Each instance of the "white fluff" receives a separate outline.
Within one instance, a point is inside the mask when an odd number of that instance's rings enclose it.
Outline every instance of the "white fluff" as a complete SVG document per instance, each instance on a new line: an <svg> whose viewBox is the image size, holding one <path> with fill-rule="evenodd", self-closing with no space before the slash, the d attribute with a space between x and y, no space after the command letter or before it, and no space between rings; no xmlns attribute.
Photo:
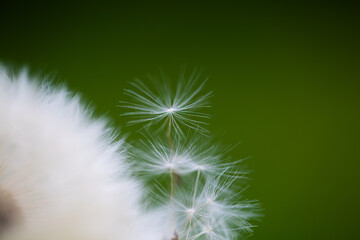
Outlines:
<svg viewBox="0 0 360 240"><path fill-rule="evenodd" d="M123 114L138 118L130 121L130 124L143 123L146 130L139 150L135 150L133 155L135 159L133 167L138 177L146 183L149 192L147 200L165 212L164 236L164 240L219 240L242 239L252 232L253 226L251 222L260 216L257 202L243 199L242 193L245 189L242 180L246 179L247 171L238 165L243 160L233 161L227 154L229 149L223 149L208 139L204 139L204 135L209 132L202 126L207 124L201 120L210 116L200 111L204 108L209 107L208 102L211 92L206 94L201 93L205 82L197 84L200 75L194 70L186 82L184 73L181 74L175 92L170 88L166 80L156 86L156 93L139 80L132 84L136 90L129 89L124 92L133 98L133 102L125 103L124 107L130 108L130 112ZM188 128L187 135L182 131Z"/></svg>
<svg viewBox="0 0 360 240"><path fill-rule="evenodd" d="M143 222L138 201L139 190L137 186L128 176L124 159L126 155L122 141L114 141L113 130L108 128L105 119L91 120L91 114L79 102L79 98L71 96L66 89L62 88L55 90L48 84L40 84L34 80L30 80L26 70L15 76L8 74L5 69L1 67L0 72L0 189L10 193L13 197L22 214L22 221L4 234L0 239L31 240L108 240L159 239L155 234L147 232L154 229L147 223Z"/></svg>
<svg viewBox="0 0 360 240"><path fill-rule="evenodd" d="M175 91L172 90L165 80L163 83L155 82L154 81L155 91L152 91L145 83L138 79L134 82L130 84L137 90L125 89L125 94L131 97L134 102L122 102L121 106L129 109L132 111L122 114L137 118L127 123L131 124L144 124L144 128L145 128L158 124L162 122L163 127L169 127L169 132L172 132L176 135L184 135L183 128L187 128L192 129L204 135L208 134L208 130L204 127L208 124L202 121L210 117L210 115L200 111L201 109L210 107L208 100L212 96L212 92L201 94L203 88L206 80L196 86L200 77L200 73L195 69L186 82L181 81L185 79L185 72L182 72Z"/></svg>

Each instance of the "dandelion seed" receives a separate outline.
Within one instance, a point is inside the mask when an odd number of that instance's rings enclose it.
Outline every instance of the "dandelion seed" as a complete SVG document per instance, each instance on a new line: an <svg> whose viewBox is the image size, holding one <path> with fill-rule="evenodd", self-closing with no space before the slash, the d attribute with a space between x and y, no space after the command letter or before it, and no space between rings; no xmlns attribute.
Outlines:
<svg viewBox="0 0 360 240"><path fill-rule="evenodd" d="M211 92L204 94L200 94L206 81L198 85L197 85L200 75L195 69L187 81L183 80L179 81L175 92L172 96L172 89L164 83L155 83L156 91L153 91L141 81L137 80L131 84L137 91L126 89L124 93L133 99L133 102L121 102L121 106L133 110L130 112L121 114L136 117L137 119L129 121L129 124L136 124L143 123L145 128L158 124L162 124L164 128L167 124L175 134L183 134L182 127L187 127L202 134L207 134L208 130L203 126L208 124L202 120L210 117L208 114L200 112L201 109L209 107L208 101L212 94ZM184 72L180 77L180 79L184 79Z"/></svg>
<svg viewBox="0 0 360 240"><path fill-rule="evenodd" d="M176 109L172 108L171 108L166 111L170 114L176 111Z"/></svg>
<svg viewBox="0 0 360 240"><path fill-rule="evenodd" d="M154 190L148 190L157 207L164 209L168 212L171 220L170 229L174 230L163 237L166 240L222 240L237 239L242 233L251 231L253 226L250 221L258 217L256 202L241 200L241 194L246 188L234 192L233 183L245 179L248 172L238 167L242 160L234 161L227 157L228 149L222 150L220 146L215 144L208 140L204 141L202 136L208 131L203 127L206 123L200 120L210 116L197 111L201 108L207 107L207 101L211 93L202 95L198 92L204 87L201 83L198 88L193 88L199 76L194 72L185 89L182 81L180 81L174 94L167 86L159 87L158 92L153 92L139 80L132 84L139 91L127 90L125 91L136 102L124 104L134 112L124 114L139 117L129 124L143 123L147 131L141 141L142 146L134 151L134 158L132 164L136 176L144 180L149 186L154 185ZM150 127L157 124L162 124L165 138L152 136ZM195 130L201 134L196 134L190 131L185 135L183 129L187 127L191 130ZM181 179L181 181L174 181L174 179ZM169 229L169 224L164 228ZM183 74L181 80L185 79Z"/></svg>

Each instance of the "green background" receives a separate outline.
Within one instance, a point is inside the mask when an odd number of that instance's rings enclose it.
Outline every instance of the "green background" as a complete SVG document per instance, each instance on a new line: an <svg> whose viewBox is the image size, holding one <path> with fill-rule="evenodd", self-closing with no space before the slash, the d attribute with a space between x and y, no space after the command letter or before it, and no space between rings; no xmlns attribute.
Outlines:
<svg viewBox="0 0 360 240"><path fill-rule="evenodd" d="M96 106L97 114L106 114L114 119L116 126L125 126L125 120L118 115L123 111L116 107L119 100L127 100L122 91L136 77L146 80L147 74L160 75L159 67L176 80L181 65L186 64L189 69L199 67L210 78L206 89L214 91L211 125L210 129L215 136L227 144L242 142L231 154L236 158L252 156L246 163L253 170L251 186L247 192L247 197L259 199L264 207L264 217L250 239L360 239L359 224L359 178L360 134L359 119L360 88L359 7L343 1L306 2L278 1L222 1L190 2L178 1L156 2L121 1L113 3L104 1L98 3L65 1L53 4L49 1L25 3L12 1L0 5L0 58L3 63L15 66L29 65L33 71L57 76L58 82L65 82L71 90L81 92L85 100ZM129 132L130 128L122 127L123 132Z"/></svg>

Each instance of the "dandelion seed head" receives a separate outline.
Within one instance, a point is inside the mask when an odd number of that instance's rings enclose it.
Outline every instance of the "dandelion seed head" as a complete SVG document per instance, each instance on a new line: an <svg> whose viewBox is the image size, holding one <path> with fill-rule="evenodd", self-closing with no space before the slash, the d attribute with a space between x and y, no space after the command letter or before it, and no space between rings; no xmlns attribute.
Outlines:
<svg viewBox="0 0 360 240"><path fill-rule="evenodd" d="M170 169L174 169L174 164L172 163L166 163L166 167Z"/></svg>
<svg viewBox="0 0 360 240"><path fill-rule="evenodd" d="M146 226L155 220L154 215L150 222L144 219L140 210L138 184L128 176L129 169L125 163L127 156L126 146L123 139L115 140L116 132L104 119L97 119L92 116L90 111L81 104L79 98L73 96L65 88L56 88L40 79L29 77L27 71L22 71L18 74L12 74L0 65L0 236L1 240L27 240L62 239L73 240L128 239L144 239L143 234L151 236L156 233Z"/></svg>
<svg viewBox="0 0 360 240"><path fill-rule="evenodd" d="M176 111L176 109L172 107L166 110L166 112L170 114L171 114Z"/></svg>
<svg viewBox="0 0 360 240"><path fill-rule="evenodd" d="M233 183L242 180L247 172L239 168L238 164L243 160L233 161L227 155L229 149L222 149L220 145L214 143L210 140L205 140L203 136L207 132L203 120L209 116L201 112L203 108L208 107L207 103L211 93L200 95L204 84L196 85L199 75L193 73L186 85L180 81L175 92L166 86L160 87L154 91L150 90L143 82L137 81L132 84L138 91L126 90L127 94L134 99L134 103L126 103L125 107L130 108L132 112L124 114L138 118L129 122L132 124L142 123L148 134L143 134L141 151L136 152L136 158L133 164L139 176L144 176L151 186L151 179L162 179L153 182L158 193L151 191L152 197L159 207L168 210L171 220L171 231L163 239L174 239L173 233L177 232L176 239L181 240L211 239L218 240L237 239L242 233L251 231L252 226L250 221L258 216L256 212L256 203L243 201L239 192L233 189ZM157 124L162 124L164 135L154 137L150 128ZM184 129L196 130L185 134ZM169 179L171 184L167 182L163 179ZM170 228L168 223L165 229Z"/></svg>
<svg viewBox="0 0 360 240"><path fill-rule="evenodd" d="M201 165L196 165L196 168L199 170L204 170L205 168L205 166Z"/></svg>
<svg viewBox="0 0 360 240"><path fill-rule="evenodd" d="M154 83L155 89L154 91L142 81L137 80L131 84L135 90L129 89L125 90L125 94L132 98L133 102L121 102L120 106L129 109L130 111L121 115L136 117L128 122L130 125L135 124L143 124L143 128L149 128L152 126L160 124L165 128L169 128L174 134L184 135L183 128L191 129L205 135L209 132L205 127L208 123L204 121L211 116L201 111L202 109L210 107L208 102L212 92L202 93L206 80L199 84L200 74L195 69L185 81L184 72L181 76L176 89L174 92L164 81L161 83Z"/></svg>
<svg viewBox="0 0 360 240"><path fill-rule="evenodd" d="M187 212L189 216L193 216L195 212L195 209L191 208L189 209L187 209L186 212Z"/></svg>

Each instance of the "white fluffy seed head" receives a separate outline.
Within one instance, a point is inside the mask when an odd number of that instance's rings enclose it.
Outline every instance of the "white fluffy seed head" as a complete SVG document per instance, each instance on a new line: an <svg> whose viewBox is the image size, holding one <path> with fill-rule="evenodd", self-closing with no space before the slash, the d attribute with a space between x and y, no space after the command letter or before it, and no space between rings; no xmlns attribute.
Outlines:
<svg viewBox="0 0 360 240"><path fill-rule="evenodd" d="M120 106L128 109L131 111L123 114L136 118L128 122L131 124L143 124L143 128L148 128L154 125L159 125L168 126L170 131L178 135L184 135L183 128L188 128L196 131L202 134L207 134L208 130L204 126L208 124L202 120L209 118L209 115L200 111L201 109L209 107L208 101L212 94L211 91L205 94L201 94L205 82L198 84L200 77L199 71L194 70L190 76L188 81L184 81L184 71L180 76L175 91L168 85L165 79L161 82L153 81L155 89L151 89L141 81L137 80L131 84L135 90L129 89L125 89L125 94L132 98L133 102L121 102Z"/></svg>
<svg viewBox="0 0 360 240"><path fill-rule="evenodd" d="M56 88L46 83L39 84L38 79L31 79L26 71L21 71L18 75L8 74L5 68L0 67L0 191L11 194L13 203L19 208L21 220L4 229L0 229L2 240L79 240L144 239L143 234L147 235L146 239L157 239L155 228L149 229L150 222L142 217L139 200L139 185L129 177L128 168L124 161L127 154L122 140L114 141L116 135L105 119L93 119L89 110L81 105L78 97L73 97L64 87ZM4 204L6 200L2 198L0 204Z"/></svg>
<svg viewBox="0 0 360 240"><path fill-rule="evenodd" d="M210 94L202 95L199 91L203 88L203 84L192 90L188 87L185 92L180 86L173 96L170 88L164 88L157 94L150 90L143 82L138 81L133 84L139 91L127 90L126 93L134 99L134 103L128 103L124 105L134 111L126 114L138 117L130 123L144 123L147 130L138 149L134 150L132 162L137 177L145 182L148 187L149 194L146 199L167 214L165 218L163 227L170 231L164 231L164 239L193 240L215 239L220 240L239 239L244 234L252 231L251 220L258 218L257 203L243 200L241 194L244 189L233 188L242 180L246 178L247 172L238 166L243 160L233 161L227 155L229 149L223 150L220 145L214 144L209 139L204 140L205 128L201 127L205 123L197 121L197 117L209 117L199 111L205 104ZM163 123L159 129L163 132L155 137L150 127L159 123ZM185 135L183 129L186 127L193 130L198 130L199 135L191 131ZM190 79L187 85L193 87L196 81Z"/></svg>
<svg viewBox="0 0 360 240"><path fill-rule="evenodd" d="M158 239L198 240L205 239L238 239L241 234L253 230L249 221L259 216L256 210L256 202L242 200L240 192L233 188L234 183L244 178L245 171L239 169L239 161L231 161L226 152L210 141L204 141L202 136L192 133L186 136L183 131L186 127L202 134L207 133L202 120L209 116L198 111L207 106L207 101L211 94L201 94L204 83L195 86L199 76L195 70L186 85L181 80L174 94L166 87L158 89L159 97L139 80L134 85L140 93L127 89L127 94L134 98L135 102L125 105L134 111L127 115L138 116L132 123L144 123L146 128L162 122L164 136L154 137L151 131L144 135L142 151L134 151L130 167L138 178L155 187L147 189L156 201L158 208L145 215L141 210L139 198L139 185L130 178L129 167L124 163L127 154L122 140L115 141L116 137L113 131L104 119L93 120L89 111L81 106L78 97L72 97L63 87L56 90L48 84L38 84L31 81L25 70L16 76L9 75L5 70L0 69L0 216L11 224L4 232L1 228L1 240L64 240ZM15 210L3 213L1 206Z"/></svg>
<svg viewBox="0 0 360 240"><path fill-rule="evenodd" d="M176 110L176 109L172 107L166 110L166 112L168 112L170 114L177 111Z"/></svg>

